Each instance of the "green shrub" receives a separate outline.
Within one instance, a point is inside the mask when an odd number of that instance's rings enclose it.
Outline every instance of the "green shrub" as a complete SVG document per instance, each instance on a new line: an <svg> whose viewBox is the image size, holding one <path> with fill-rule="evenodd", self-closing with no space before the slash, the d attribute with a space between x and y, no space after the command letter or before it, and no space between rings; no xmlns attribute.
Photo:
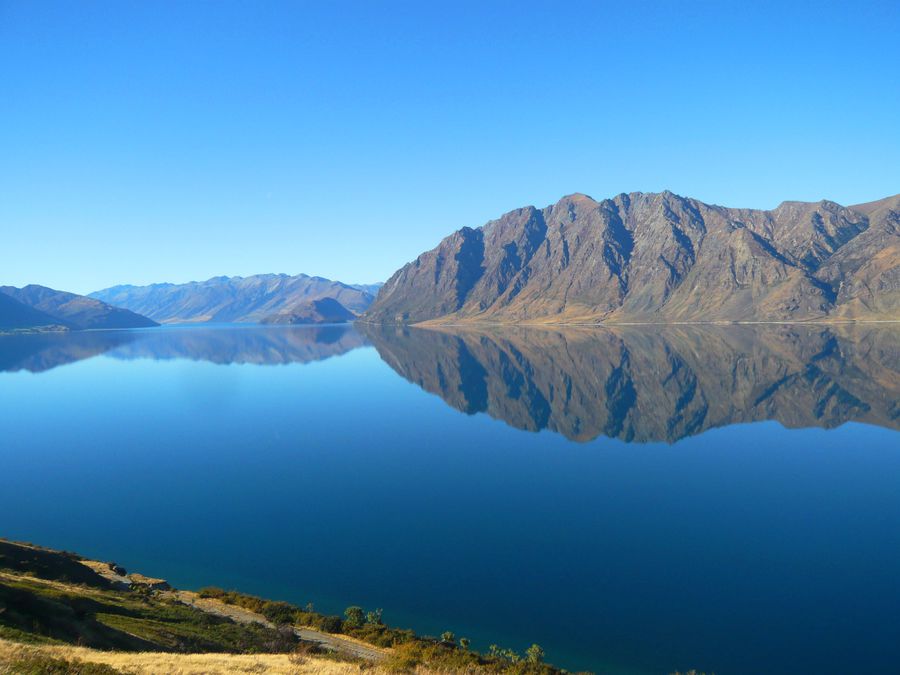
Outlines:
<svg viewBox="0 0 900 675"><path fill-rule="evenodd" d="M358 606L350 606L344 611L345 625L350 628L358 628L362 626L364 622L365 616L363 609Z"/></svg>
<svg viewBox="0 0 900 675"><path fill-rule="evenodd" d="M288 603L277 601L265 602L261 612L267 619L276 625L294 624L298 614L296 608Z"/></svg>
<svg viewBox="0 0 900 675"><path fill-rule="evenodd" d="M332 633L341 633L343 630L343 622L339 616L319 615L313 626L314 627L325 632Z"/></svg>
<svg viewBox="0 0 900 675"><path fill-rule="evenodd" d="M532 644L526 651L526 659L529 664L541 664L544 658L544 651L538 644Z"/></svg>
<svg viewBox="0 0 900 675"><path fill-rule="evenodd" d="M222 599L227 594L223 589L213 586L201 588L198 592L198 594L201 598Z"/></svg>

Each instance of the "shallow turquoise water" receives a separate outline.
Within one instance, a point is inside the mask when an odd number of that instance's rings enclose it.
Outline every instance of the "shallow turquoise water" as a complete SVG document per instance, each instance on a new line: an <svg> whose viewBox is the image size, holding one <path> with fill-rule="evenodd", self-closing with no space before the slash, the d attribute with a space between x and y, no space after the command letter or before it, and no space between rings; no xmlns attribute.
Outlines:
<svg viewBox="0 0 900 675"><path fill-rule="evenodd" d="M521 650L537 641L558 666L614 673L658 673L694 668L721 673L894 673L900 660L900 472L897 331L786 331L764 336L749 331L584 333L439 334L368 329L209 327L0 338L1 535L111 560L186 588L213 584L338 612L350 604L383 608L386 621L432 635L449 629L484 648L491 642Z"/></svg>

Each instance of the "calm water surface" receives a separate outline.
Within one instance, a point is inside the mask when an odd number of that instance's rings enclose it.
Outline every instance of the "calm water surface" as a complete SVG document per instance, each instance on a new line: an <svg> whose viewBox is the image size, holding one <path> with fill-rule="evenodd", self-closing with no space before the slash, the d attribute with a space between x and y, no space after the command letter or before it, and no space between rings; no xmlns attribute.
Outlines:
<svg viewBox="0 0 900 675"><path fill-rule="evenodd" d="M350 328L177 327L146 330L0 338L0 535L112 560L188 589L213 584L338 612L350 604L384 608L387 622L432 634L450 629L482 648L493 642L521 650L536 640L561 667L613 673L662 673L693 668L720 673L897 673L900 652L900 329L885 327L571 330L439 331Z"/></svg>

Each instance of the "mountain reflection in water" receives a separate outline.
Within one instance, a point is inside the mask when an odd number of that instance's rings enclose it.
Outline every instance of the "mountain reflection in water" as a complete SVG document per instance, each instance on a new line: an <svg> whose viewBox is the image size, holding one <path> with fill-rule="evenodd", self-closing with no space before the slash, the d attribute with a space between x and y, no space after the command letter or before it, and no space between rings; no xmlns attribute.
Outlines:
<svg viewBox="0 0 900 675"><path fill-rule="evenodd" d="M896 326L865 325L665 326L554 329L514 327L478 329L360 326L382 357L397 373L466 414L483 412L514 427L533 431L548 429L580 442L604 436L639 442L674 441L720 426L773 419L788 428L813 427L831 428L853 420L895 429L900 425L900 331Z"/></svg>
<svg viewBox="0 0 900 675"><path fill-rule="evenodd" d="M789 428L813 427L832 428L852 420L894 429L900 428L900 328L892 324L687 326L647 326L557 329L532 327L458 328L421 328L361 324L330 326L270 327L237 325L169 327L137 330L97 331L0 337L0 370L40 372L101 354L118 359L190 359L222 364L271 365L319 361L371 344L392 370L466 414L485 413L516 428L533 431L547 429L579 442L603 436L638 442L675 441L716 427L774 419Z"/></svg>
<svg viewBox="0 0 900 675"><path fill-rule="evenodd" d="M0 392L0 504L5 536L71 550L165 577L176 587L220 586L338 613L349 605L389 608L389 621L431 636L453 628L483 651L493 642L521 651L538 640L552 662L577 670L634 675L688 671L751 674L895 672L900 661L897 620L900 603L900 456L897 443L900 414L900 329L890 325L813 325L432 329L360 325L324 327L196 326L0 338L0 369Z"/></svg>
<svg viewBox="0 0 900 675"><path fill-rule="evenodd" d="M140 359L166 360L179 358L223 364L245 364L268 365L313 362L340 355L367 344L364 337L347 325L290 327L263 327L252 325L227 325L223 326L204 326L166 327L141 330L97 331L0 336L0 371L26 370L40 372L102 354L121 359Z"/></svg>

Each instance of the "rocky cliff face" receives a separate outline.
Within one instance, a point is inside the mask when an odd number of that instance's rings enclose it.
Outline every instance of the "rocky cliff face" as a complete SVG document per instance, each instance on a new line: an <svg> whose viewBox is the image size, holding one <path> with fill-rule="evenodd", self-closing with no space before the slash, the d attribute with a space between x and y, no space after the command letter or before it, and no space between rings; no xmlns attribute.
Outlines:
<svg viewBox="0 0 900 675"><path fill-rule="evenodd" d="M631 193L600 201L579 193L541 210L531 207L515 210L478 229L463 228L395 273L382 289L364 318L370 322L592 322L759 321L900 318L900 195L870 204L846 207L827 201L816 203L785 202L772 211L723 208L665 192L658 194Z"/></svg>
<svg viewBox="0 0 900 675"><path fill-rule="evenodd" d="M900 330L882 324L819 326L679 326L551 329L531 327L484 328L424 328L359 324L386 363L408 380L437 395L453 407L468 414L484 412L517 428L533 431L548 429L580 442L603 436L638 442L673 441L730 424L775 420L787 427L834 427L852 420L897 429L900 425Z"/></svg>

